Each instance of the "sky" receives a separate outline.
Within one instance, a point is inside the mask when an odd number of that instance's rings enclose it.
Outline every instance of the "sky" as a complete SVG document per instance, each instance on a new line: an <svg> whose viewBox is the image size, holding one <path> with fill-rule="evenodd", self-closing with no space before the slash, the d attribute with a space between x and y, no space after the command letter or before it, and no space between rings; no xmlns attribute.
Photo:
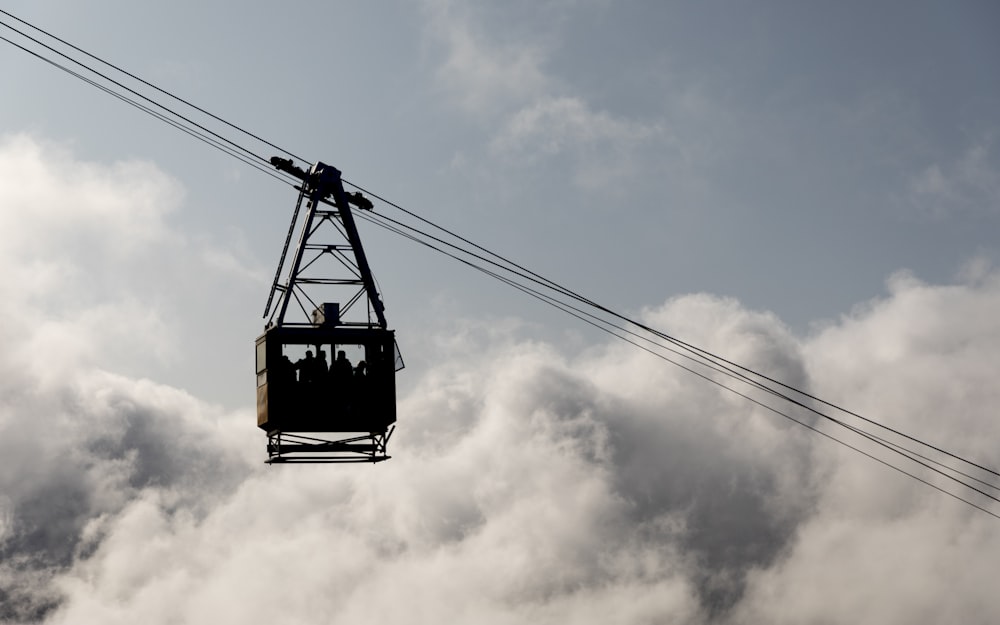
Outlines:
<svg viewBox="0 0 1000 625"><path fill-rule="evenodd" d="M263 433L255 427L253 345L295 200L294 190L0 41L0 498L0 622L21 623L349 623L993 623L1000 618L994 575L1000 520L431 252L362 222L361 234L407 366L397 377L399 419L387 463L266 467ZM605 0L222 3L10 0L1 7L298 155L335 165L347 179L630 317L993 468L999 467L1000 268L1000 11L992 2L609 2ZM936 487L947 481L905 465ZM270 147L240 137L267 157Z"/></svg>

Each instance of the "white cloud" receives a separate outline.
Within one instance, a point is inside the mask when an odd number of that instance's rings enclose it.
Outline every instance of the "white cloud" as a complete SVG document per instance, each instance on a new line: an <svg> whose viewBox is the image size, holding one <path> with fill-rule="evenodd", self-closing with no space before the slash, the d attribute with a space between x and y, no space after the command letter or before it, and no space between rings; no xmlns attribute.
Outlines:
<svg viewBox="0 0 1000 625"><path fill-rule="evenodd" d="M0 137L0 201L6 208L0 215L0 232L4 233L4 257L59 258L68 253L79 253L82 247L91 253L109 254L117 258L162 239L168 233L163 220L179 203L182 197L180 186L150 163L135 161L120 162L107 166L77 161L67 149L51 143L43 143L25 134Z"/></svg>
<svg viewBox="0 0 1000 625"><path fill-rule="evenodd" d="M593 188L604 187L627 176L634 167L635 156L638 146L665 135L663 127L657 124L647 124L620 119L602 111L595 111L579 98L562 97L541 100L518 111L510 117L490 143L494 153L512 161L530 165L541 159L567 153L579 160L575 181L579 186Z"/></svg>
<svg viewBox="0 0 1000 625"><path fill-rule="evenodd" d="M6 572L19 589L44 570L54 579L40 588L62 601L46 620L52 623L311 621L438 622L639 622L678 619L682 622L855 622L863 612L886 622L976 621L998 613L986 574L999 535L994 520L907 480L623 344L611 344L570 362L542 343L513 342L502 336L471 352L467 340L439 343L460 357L430 371L416 393L402 400L393 460L377 467L282 467L265 470L247 462L262 446L248 413L240 426L172 389L104 374L79 374L58 393L3 402L7 415L42 414L50 437L0 438L37 460L29 469L4 469L20 483L8 508L8 526L25 527L25 502L44 493L75 493L73 507L33 508L64 519L64 534L76 547L51 566ZM988 443L998 434L988 409L996 403L990 356L1000 345L1000 275L942 288L897 277L890 294L806 342L796 339L773 316L745 310L737 302L702 295L679 298L645 314L650 323L669 326L696 342L922 434L936 423L949 447L998 463ZM961 588L942 583L961 562ZM942 423L943 400L954 418ZM955 314L974 323L947 324ZM25 460L5 449L8 463ZM829 603L831 586L842 599ZM19 387L34 387L28 373Z"/></svg>
<svg viewBox="0 0 1000 625"><path fill-rule="evenodd" d="M741 615L744 622L797 623L821 618L828 622L876 621L882 623L994 622L1000 612L1000 603L987 582L988 555L1000 547L1000 522L921 485L843 453L824 488L817 514L800 528L794 547L778 566L754 572ZM969 283L946 286L927 285L903 273L890 280L891 296L869 303L819 335L805 348L810 371L821 396L845 403L867 415L996 468L1000 463L995 443L1000 431L994 408L998 405L996 354L1000 346L1000 276L994 271ZM985 498L973 497L974 501L997 510ZM954 488L947 480L933 480L944 488ZM837 600L830 604L829 593L835 587Z"/></svg>
<svg viewBox="0 0 1000 625"><path fill-rule="evenodd" d="M136 381L84 368L63 377L59 382L37 379L29 373L19 376L5 375L0 404L0 422L4 503L9 521L0 540L3 563L0 567L0 582L12 600L0 613L3 619L22 620L32 615L33 609L48 609L61 600L62 592L51 581L38 585L37 579L50 580L76 560L88 556L116 531L118 515L146 496L159 496L184 514L194 514L209 507L244 477L249 466L238 445L242 431L213 409L182 392L146 381ZM133 550L121 557L137 560L136 554L145 552L146 546L133 545Z"/></svg>
<svg viewBox="0 0 1000 625"><path fill-rule="evenodd" d="M33 312L50 310L62 297L38 288L30 299L0 299L0 334L0 587L5 595L0 619L57 623L311 621L438 622L856 622L872 615L880 622L990 622L1000 613L989 575L1000 534L997 521L624 344L601 345L571 360L544 343L518 340L516 322L427 341L438 350L432 367L399 406L400 420L388 464L369 466L262 467L263 439L248 409L229 415L174 387L109 372L100 357L123 338L96 319L134 331L170 320L136 320L123 295L86 303L60 326L53 314L36 324ZM806 340L795 336L773 315L747 310L734 300L702 295L681 297L644 312L645 320L697 344L997 467L996 354L1000 349L1000 274L980 264L966 272L968 282L931 286L903 273L891 279L888 293ZM54 259L48 285L65 286L80 255ZM48 351L75 338L83 343L50 367ZM126 230L129 218L123 211L95 235ZM27 271L12 254L4 260L19 277ZM47 261L40 255L23 259L27 267Z"/></svg>
<svg viewBox="0 0 1000 625"><path fill-rule="evenodd" d="M182 193L178 184L149 163L123 162L107 166L77 161L67 149L20 134L0 140L0 249L0 295L6 304L0 312L0 336L5 340L11 363L19 362L41 379L59 379L81 364L139 357L167 358L175 354L170 331L154 305L157 290L148 277L153 272L165 273L157 257L180 244L177 236L166 226L165 217L178 206Z"/></svg>
<svg viewBox="0 0 1000 625"><path fill-rule="evenodd" d="M924 214L935 217L943 217L957 213L995 213L1000 210L1000 171L994 149L995 140L989 137L970 146L955 161L943 163L933 163L909 180L907 196L910 204Z"/></svg>
<svg viewBox="0 0 1000 625"><path fill-rule="evenodd" d="M402 401L393 461L377 467L284 468L246 471L239 487L216 499L204 494L212 482L196 483L175 472L187 443L161 432L168 483L130 491L125 505L103 517L89 547L54 582L66 598L49 622L242 622L252 619L400 622L639 622L677 619L681 622L856 622L864 613L884 622L987 621L1000 612L987 580L998 535L995 521L624 345L613 344L570 362L541 343L513 343L501 337L497 346L470 352L465 341L442 345L460 356L428 374L423 389ZM997 404L988 358L1000 344L1000 275L987 280L943 287L895 277L890 294L806 342L794 338L773 316L744 310L737 302L702 295L679 298L645 314L650 322L676 327L702 344L918 433L946 434L944 444L997 464L988 442L998 434L988 408ZM227 450L239 457L234 443L216 438L198 451ZM942 422L942 398L962 420ZM954 314L977 322L947 325Z"/></svg>
<svg viewBox="0 0 1000 625"><path fill-rule="evenodd" d="M215 337L204 337L204 325L195 322L205 316L204 296L224 284L235 291L243 287L263 288L269 277L257 264L245 261L250 255L240 232L200 232L195 237L181 231L183 190L178 182L151 163L129 161L107 164L82 161L64 146L23 134L0 138L0 297L6 304L0 311L0 338L41 379L59 380L75 367L83 365L146 373L187 359L181 339L210 347Z"/></svg>
<svg viewBox="0 0 1000 625"><path fill-rule="evenodd" d="M574 160L575 183L590 188L605 187L628 175L634 168L634 153L643 142L664 135L661 124L634 121L594 107L544 68L549 51L557 43L526 34L519 37L506 30L504 38L497 37L498 28L485 13L467 5L458 6L447 0L426 2L430 33L446 50L445 58L438 72L439 78L466 113L495 130L488 144L492 153L511 162L530 165L543 158L567 156ZM557 21L553 16L572 8L571 4L557 2L531 11L535 19ZM455 157L451 166L464 162L464 158ZM539 18L539 10L547 16Z"/></svg>
<svg viewBox="0 0 1000 625"><path fill-rule="evenodd" d="M544 52L541 46L522 41L514 42L504 45L491 40L482 25L477 23L474 7L459 5L449 0L432 0L424 3L428 20L428 27L433 37L446 47L446 58L438 70L438 76L464 109L474 115L493 114L531 99L544 90L548 79L543 70Z"/></svg>
<svg viewBox="0 0 1000 625"><path fill-rule="evenodd" d="M0 223L0 341L5 346L0 359L0 526L0 620L22 621L40 618L62 599L55 576L104 542L116 516L150 489L187 511L203 510L205 501L234 486L233 476L246 474L246 460L229 440L242 436L219 411L176 389L107 372L107 368L138 360L163 359L177 356L176 339L156 304L172 270L161 258L174 258L185 243L164 221L180 202L180 187L152 164L127 162L105 165L78 161L68 150L23 134L0 141Z"/></svg>

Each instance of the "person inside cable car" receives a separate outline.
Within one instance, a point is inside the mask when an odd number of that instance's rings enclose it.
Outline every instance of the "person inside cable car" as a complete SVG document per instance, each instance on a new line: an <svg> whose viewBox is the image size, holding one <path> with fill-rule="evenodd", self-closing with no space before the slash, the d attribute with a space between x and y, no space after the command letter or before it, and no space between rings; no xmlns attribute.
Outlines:
<svg viewBox="0 0 1000 625"><path fill-rule="evenodd" d="M369 387L369 372L367 364L364 360L360 360L354 371L354 376L352 381L353 387L353 395L356 402L363 405L368 401Z"/></svg>
<svg viewBox="0 0 1000 625"><path fill-rule="evenodd" d="M341 350L337 354L337 358L332 368L331 366L331 373L335 381L339 385L349 382L352 377L353 369L351 362L347 359L345 351Z"/></svg>
<svg viewBox="0 0 1000 625"><path fill-rule="evenodd" d="M295 368L298 373L298 378L300 383L310 383L315 380L316 362L312 350L306 350L305 357L299 360L295 363Z"/></svg>
<svg viewBox="0 0 1000 625"><path fill-rule="evenodd" d="M318 349L318 359L316 363L316 373L315 377L317 381L326 379L329 369L326 357L326 352L322 349Z"/></svg>

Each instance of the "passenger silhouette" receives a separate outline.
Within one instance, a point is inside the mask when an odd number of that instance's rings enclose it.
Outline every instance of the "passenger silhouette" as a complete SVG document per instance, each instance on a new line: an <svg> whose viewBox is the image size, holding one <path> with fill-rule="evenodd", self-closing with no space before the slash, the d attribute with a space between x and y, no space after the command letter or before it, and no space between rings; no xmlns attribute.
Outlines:
<svg viewBox="0 0 1000 625"><path fill-rule="evenodd" d="M307 350L303 359L301 359L295 363L295 368L298 372L299 382L308 383L315 381L316 361L311 350Z"/></svg>
<svg viewBox="0 0 1000 625"><path fill-rule="evenodd" d="M368 403L369 388L368 369L365 361L362 359L354 370L353 387L353 397L356 406L363 407Z"/></svg>
<svg viewBox="0 0 1000 625"><path fill-rule="evenodd" d="M318 352L318 359L316 365L317 379L325 378L329 370L329 368L326 357L326 352L321 349Z"/></svg>
<svg viewBox="0 0 1000 625"><path fill-rule="evenodd" d="M346 357L346 351L340 350L337 355L337 358L332 369L338 381L343 381L350 380L352 376L353 368L350 361Z"/></svg>

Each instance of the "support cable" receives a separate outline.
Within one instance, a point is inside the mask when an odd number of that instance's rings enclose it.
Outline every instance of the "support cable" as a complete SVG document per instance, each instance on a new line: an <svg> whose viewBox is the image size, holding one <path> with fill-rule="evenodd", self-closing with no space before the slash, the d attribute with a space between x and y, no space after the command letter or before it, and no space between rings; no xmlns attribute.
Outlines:
<svg viewBox="0 0 1000 625"><path fill-rule="evenodd" d="M63 44L78 52L139 82L179 102L264 144L298 160L305 162L309 161L286 150L242 128L196 105L191 102L153 84L132 73L65 40L12 14L0 8L1 13Z"/></svg>
<svg viewBox="0 0 1000 625"><path fill-rule="evenodd" d="M848 447L912 477L910 473L886 461L864 452L853 446L781 411L720 382L712 377L697 371L632 340L624 335L631 335L684 358L692 360L690 356L636 334L624 327L600 318L475 263L455 255L402 230L379 222L375 219L365 216L367 221L445 255L519 290L582 321L646 351L661 359L779 415ZM981 484L988 488L1000 490L1000 488L923 455L858 428L817 410L755 381L733 374L728 370L712 363L693 361L716 372L736 379L791 403L852 432L887 450L915 463L988 499L1000 503L1000 498L982 490L928 463L933 463ZM934 485L935 488L982 510L983 508ZM934 486L921 478L919 481ZM615 330L625 333L619 335Z"/></svg>
<svg viewBox="0 0 1000 625"><path fill-rule="evenodd" d="M430 226L510 266L504 266L488 259L484 256L463 250L458 246L418 230L421 234L464 253L508 271L618 319L654 335L702 358L722 363L776 385L892 433L1000 478L1000 472L984 465L964 458L954 453L866 417L809 393L688 343L610 309L520 265L414 213L345 179L345 183ZM412 227L393 220L399 226L408 228ZM379 216L390 219L384 215Z"/></svg>
<svg viewBox="0 0 1000 625"><path fill-rule="evenodd" d="M291 177L281 175L270 168L253 161L210 136L192 129L175 120L101 84L61 64L0 35L0 41L4 41L82 81L142 111L206 144L283 183L294 186Z"/></svg>
<svg viewBox="0 0 1000 625"><path fill-rule="evenodd" d="M124 90L179 119L227 144L251 157L269 165L269 160L243 146L232 141L160 103L130 88L118 81L74 58L44 43L21 30L0 20L0 25L10 30L98 76ZM32 52L26 48L17 44L8 39L4 40L44 60L48 60L36 53ZM0 9L3 14L11 15L5 11ZM83 77L73 72L76 77Z"/></svg>

